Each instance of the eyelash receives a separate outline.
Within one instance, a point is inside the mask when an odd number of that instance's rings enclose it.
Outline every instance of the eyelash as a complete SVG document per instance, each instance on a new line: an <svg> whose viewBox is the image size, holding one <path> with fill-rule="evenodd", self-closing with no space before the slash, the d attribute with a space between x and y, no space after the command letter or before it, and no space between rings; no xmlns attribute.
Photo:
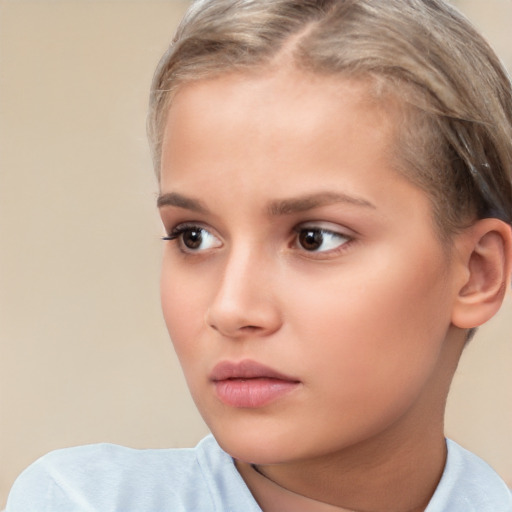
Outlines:
<svg viewBox="0 0 512 512"><path fill-rule="evenodd" d="M196 224L180 224L172 229L166 236L162 237L162 241L171 241L175 240L184 233L189 230L194 230L192 229L201 230L205 229Z"/></svg>
<svg viewBox="0 0 512 512"><path fill-rule="evenodd" d="M217 238L209 230L202 226L194 223L183 223L185 224L180 224L175 227L171 231L168 235L163 237L162 240L167 241L177 241L180 252L192 254L201 252L189 247L186 247L183 240L183 236L188 232L194 232L207 233L211 237ZM202 243L202 239L200 239L200 243Z"/></svg>
<svg viewBox="0 0 512 512"><path fill-rule="evenodd" d="M327 258L334 256L343 251L347 250L348 246L354 241L354 237L342 232L337 231L320 227L318 224L306 225L303 223L293 228L294 236L290 246L295 248L306 254L310 257L323 258ZM189 254L199 254L204 252L211 248L200 250L194 248L186 247L182 237L187 233L195 231L208 234L208 236L216 238L207 228L195 223L185 223L178 225L171 230L167 236L162 237L162 241L176 241L178 248L182 253ZM323 237L320 243L325 243L324 237L328 236L335 238L346 239L334 247L330 249L322 251L314 250L309 250L300 244L300 235L308 232L314 236L312 242L318 242L314 237L319 235ZM221 247L222 243L220 243L214 248ZM203 243L202 238L198 242Z"/></svg>
<svg viewBox="0 0 512 512"><path fill-rule="evenodd" d="M321 244L329 242L324 238L328 237L346 240L344 242L336 243L334 247L330 249L321 251L315 250L308 250L301 244L300 249L309 255L314 255L319 258L327 258L338 254L343 251L347 250L348 246L354 239L354 237L342 232L321 227L315 224L309 225L310 226L302 224L294 228L295 236L293 243L297 247L299 247L300 241L300 236L303 234L313 234L313 242L319 242L314 238L319 235L322 237Z"/></svg>

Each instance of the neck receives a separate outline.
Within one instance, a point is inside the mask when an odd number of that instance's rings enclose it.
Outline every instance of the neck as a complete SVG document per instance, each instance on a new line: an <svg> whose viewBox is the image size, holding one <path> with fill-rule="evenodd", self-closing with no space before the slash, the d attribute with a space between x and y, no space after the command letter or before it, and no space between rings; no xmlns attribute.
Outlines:
<svg viewBox="0 0 512 512"><path fill-rule="evenodd" d="M249 487L259 505L264 512L355 512L344 508L321 501L313 499L284 488L264 475L257 466L251 465L237 461L236 464L239 471Z"/></svg>
<svg viewBox="0 0 512 512"><path fill-rule="evenodd" d="M355 447L319 460L304 463L262 466L253 467L238 461L237 466L264 512L282 512L286 510L321 512L326 511L403 512L423 512L433 494L442 474L446 458L446 444L441 430L441 435L429 435L429 439L423 438L420 446L397 445L390 444L384 449L381 438L377 446L368 443L364 446ZM277 488L270 493L270 483ZM284 502L294 506L284 508ZM300 496L304 499L298 509Z"/></svg>

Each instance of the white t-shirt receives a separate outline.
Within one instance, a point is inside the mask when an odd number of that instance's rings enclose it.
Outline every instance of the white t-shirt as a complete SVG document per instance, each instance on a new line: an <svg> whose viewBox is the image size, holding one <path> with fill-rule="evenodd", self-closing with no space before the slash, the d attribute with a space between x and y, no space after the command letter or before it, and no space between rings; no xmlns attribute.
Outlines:
<svg viewBox="0 0 512 512"><path fill-rule="evenodd" d="M238 472L231 457L222 450L212 436L208 436L192 449L137 450L109 444L91 445L55 451L41 458L22 473L13 486L7 505L8 512L262 512ZM485 462L452 441L447 441L448 453L446 466L441 480L425 512L512 512L512 494L501 479Z"/></svg>

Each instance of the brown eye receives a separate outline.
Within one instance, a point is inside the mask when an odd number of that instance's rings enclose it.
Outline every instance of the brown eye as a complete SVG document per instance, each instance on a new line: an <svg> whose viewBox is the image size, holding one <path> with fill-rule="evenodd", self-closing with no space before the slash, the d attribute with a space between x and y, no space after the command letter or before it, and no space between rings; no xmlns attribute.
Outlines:
<svg viewBox="0 0 512 512"><path fill-rule="evenodd" d="M344 233L318 226L305 226L303 225L295 228L296 235L295 242L295 247L302 250L310 253L327 254L332 253L337 250L352 240L352 238Z"/></svg>
<svg viewBox="0 0 512 512"><path fill-rule="evenodd" d="M303 229L299 234L298 240L301 247L308 251L314 251L318 250L321 246L323 242L323 234L320 230L307 229Z"/></svg>
<svg viewBox="0 0 512 512"><path fill-rule="evenodd" d="M202 229L191 228L183 231L182 236L182 241L183 245L189 249L197 249L200 247L203 240Z"/></svg>
<svg viewBox="0 0 512 512"><path fill-rule="evenodd" d="M216 249L222 247L222 241L208 230L200 226L183 224L174 228L168 236L163 238L164 240L177 242L176 246L183 252L192 253L198 253L212 249Z"/></svg>

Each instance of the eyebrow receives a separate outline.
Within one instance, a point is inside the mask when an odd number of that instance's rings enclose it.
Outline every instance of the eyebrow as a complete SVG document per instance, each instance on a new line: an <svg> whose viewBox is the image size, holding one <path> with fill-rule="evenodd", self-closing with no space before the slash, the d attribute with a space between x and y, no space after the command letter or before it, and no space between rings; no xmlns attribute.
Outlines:
<svg viewBox="0 0 512 512"><path fill-rule="evenodd" d="M287 215L306 211L312 209L339 203L346 203L369 208L376 209L375 205L363 198L342 193L323 192L306 195L294 198L271 201L268 206L268 211L271 216ZM159 195L157 201L158 208L166 206L173 206L201 213L209 213L208 208L199 200L174 192Z"/></svg>
<svg viewBox="0 0 512 512"><path fill-rule="evenodd" d="M363 198L342 193L324 192L320 192L289 199L279 200L271 202L268 209L271 215L285 215L302 212L312 209L338 203L345 203L376 209L375 205Z"/></svg>
<svg viewBox="0 0 512 512"><path fill-rule="evenodd" d="M207 207L200 201L183 195L178 193L172 192L174 193L167 193L159 195L157 201L157 207L160 208L166 206L174 206L182 208L201 213L208 213L209 211Z"/></svg>

